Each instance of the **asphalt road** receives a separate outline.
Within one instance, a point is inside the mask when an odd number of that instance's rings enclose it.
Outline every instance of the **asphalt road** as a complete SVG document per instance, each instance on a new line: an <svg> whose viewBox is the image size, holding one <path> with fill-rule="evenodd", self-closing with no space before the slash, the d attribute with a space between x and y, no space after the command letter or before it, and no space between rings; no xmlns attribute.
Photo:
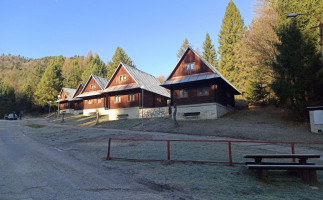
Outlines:
<svg viewBox="0 0 323 200"><path fill-rule="evenodd" d="M157 193L146 186L129 182L129 178L124 176L122 173L111 172L107 169L98 168L92 165L91 166L71 156L66 152L52 146L48 146L35 141L27 136L25 127L21 121L8 121L0 120L0 199L24 199L28 200L35 199L113 199L168 199L172 198L166 194Z"/></svg>

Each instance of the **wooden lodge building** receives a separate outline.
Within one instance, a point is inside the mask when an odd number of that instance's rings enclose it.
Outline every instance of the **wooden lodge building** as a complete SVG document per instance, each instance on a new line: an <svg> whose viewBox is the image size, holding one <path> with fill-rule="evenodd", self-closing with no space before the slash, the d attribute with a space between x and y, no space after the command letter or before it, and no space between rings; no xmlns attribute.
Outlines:
<svg viewBox="0 0 323 200"><path fill-rule="evenodd" d="M62 89L58 97L58 100L55 102L59 103L59 112L62 113L69 113L78 114L83 112L83 102L81 98L76 98L76 97L84 87L84 84L80 84L80 86L76 89L66 88L62 88Z"/></svg>
<svg viewBox="0 0 323 200"><path fill-rule="evenodd" d="M86 84L81 84L78 89L63 88L60 94L59 103L61 112L80 114L75 112L75 110L82 110L83 114L87 116L98 112L101 115L108 115L110 120L116 120L122 118L140 118L142 113L141 107L143 102L144 113L144 117L153 117L157 116L161 117L166 115L167 111L167 100L169 100L170 96L166 89L160 86L158 79L136 68L120 63L110 80L94 75L90 76Z"/></svg>
<svg viewBox="0 0 323 200"><path fill-rule="evenodd" d="M167 101L170 97L169 93L164 88L160 86L160 83L157 78L138 69L127 65L122 63L121 62L112 76L104 91L107 95L106 108L109 109L109 119L114 120L122 118L136 118L141 117L141 112L142 102L145 112L145 117L164 116L165 110L167 107ZM164 107L165 109L161 110L154 109L152 108Z"/></svg>
<svg viewBox="0 0 323 200"><path fill-rule="evenodd" d="M241 93L230 83L212 66L190 47L188 47L183 55L175 66L173 70L166 80L161 86L171 90L171 105L177 104L177 119L197 118L202 119L215 119L233 110L235 105L234 95L238 95Z"/></svg>
<svg viewBox="0 0 323 200"><path fill-rule="evenodd" d="M106 94L103 94L103 90L104 90L109 81L109 80L92 74L89 78L87 82L84 86L79 95L75 97L80 98L83 100L83 115L89 115L93 113L99 112L100 115L105 115L106 113Z"/></svg>

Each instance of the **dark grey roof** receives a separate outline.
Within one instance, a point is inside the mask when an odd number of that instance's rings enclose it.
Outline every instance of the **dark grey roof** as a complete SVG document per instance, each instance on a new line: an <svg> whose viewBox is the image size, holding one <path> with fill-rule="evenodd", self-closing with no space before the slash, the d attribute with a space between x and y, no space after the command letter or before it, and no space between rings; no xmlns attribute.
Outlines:
<svg viewBox="0 0 323 200"><path fill-rule="evenodd" d="M93 96L101 94L107 85L108 85L109 81L109 80L92 74L91 75L88 80L86 84L85 83L81 92L77 97L79 98L80 97ZM83 92L85 88L85 87L88 83L92 76L97 83L101 89L101 90L90 92L83 93Z"/></svg>
<svg viewBox="0 0 323 200"><path fill-rule="evenodd" d="M217 78L221 77L217 74L209 73L200 73L202 74L197 74L189 75L185 76L177 77L171 80L168 80L161 84L161 86L165 86L175 84L190 82L203 80L215 78Z"/></svg>
<svg viewBox="0 0 323 200"><path fill-rule="evenodd" d="M216 67L214 67L201 56L192 48L189 45L188 47L183 55L178 61L172 71L172 73L180 62L182 58L186 53L189 50L193 51L193 53L197 55L201 60L202 62L206 64L208 68L214 72L214 73L218 75L218 77L213 77L216 78L220 78L222 79L229 85L239 94L241 93L227 80L214 68ZM171 85L169 84L165 84L168 80L169 79L171 74L170 74L164 83L160 84L163 86L167 85ZM176 83L171 83L171 84L175 84ZM191 80L194 81L196 80ZM186 81L189 82L191 81Z"/></svg>
<svg viewBox="0 0 323 200"><path fill-rule="evenodd" d="M62 99L55 101L57 102L70 101L72 100L75 93L76 93L76 89L66 88L62 88L60 94L61 94L63 90L66 96L66 99Z"/></svg>
<svg viewBox="0 0 323 200"><path fill-rule="evenodd" d="M123 63L120 63L118 68L117 68L115 72L116 74L117 70L121 65L125 67L125 68L133 79L135 80L137 84L113 86L106 89L105 92L118 91L137 88L142 88L145 90L164 96L169 98L170 94L166 91L166 89L160 86L160 83L157 78L134 67L129 66Z"/></svg>
<svg viewBox="0 0 323 200"><path fill-rule="evenodd" d="M109 81L110 80L97 76L92 74L92 76L96 81L102 90L104 90L107 85Z"/></svg>

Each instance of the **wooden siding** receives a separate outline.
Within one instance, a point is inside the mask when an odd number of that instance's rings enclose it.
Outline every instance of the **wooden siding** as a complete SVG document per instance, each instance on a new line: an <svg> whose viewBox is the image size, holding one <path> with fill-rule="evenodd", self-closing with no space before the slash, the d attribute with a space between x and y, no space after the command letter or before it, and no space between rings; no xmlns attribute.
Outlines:
<svg viewBox="0 0 323 200"><path fill-rule="evenodd" d="M117 92L109 95L107 104L109 109L125 108L134 107L140 107L142 106L142 102L141 95L142 95L141 90L137 89L136 90L128 91ZM167 98L163 96L147 91L144 91L144 107L146 108L161 107L167 106ZM133 93L135 98L134 101L128 101L128 95ZM115 102L115 96L120 96L121 100L121 102ZM157 101L159 97L160 101Z"/></svg>
<svg viewBox="0 0 323 200"><path fill-rule="evenodd" d="M208 72L211 73L215 73L207 67L205 63L202 62L202 61L193 51L189 50L188 51L182 58L178 64L173 71L169 78L169 80L174 79L172 78L183 76L195 74L204 73ZM193 62L195 63L195 67L194 71L190 71L188 73L185 69L186 64L192 63Z"/></svg>
<svg viewBox="0 0 323 200"><path fill-rule="evenodd" d="M74 104L74 109L77 110L83 110L84 106L83 101L75 101Z"/></svg>
<svg viewBox="0 0 323 200"><path fill-rule="evenodd" d="M63 100L67 98L67 95L66 95L64 90L61 91L63 92L61 92L59 100Z"/></svg>
<svg viewBox="0 0 323 200"><path fill-rule="evenodd" d="M187 86L182 88L173 89L171 94L173 98L172 97L173 102L171 103L175 103L178 105L197 104L204 103L209 103L216 102L216 98L215 93L216 92L215 87L216 89L215 85L202 85L200 86L195 86L191 87ZM208 88L208 95L199 96L199 88ZM179 92L181 89L186 90L187 90L187 97L180 97Z"/></svg>
<svg viewBox="0 0 323 200"><path fill-rule="evenodd" d="M130 76L130 75L124 67L125 66L121 66L116 73L114 77L112 77L112 79L107 87L112 86L121 85L132 84L137 82ZM122 75L126 75L126 80L122 81L119 80L119 76L121 76Z"/></svg>
<svg viewBox="0 0 323 200"><path fill-rule="evenodd" d="M103 108L105 107L105 97L103 96L95 96L91 97L88 97L83 99L84 110L85 109L101 108ZM101 99L101 103L98 103L98 100ZM92 104L89 104L89 101L92 100Z"/></svg>
<svg viewBox="0 0 323 200"><path fill-rule="evenodd" d="M74 109L74 104L70 102L66 102L62 103L59 103L59 106L60 110L70 109Z"/></svg>
<svg viewBox="0 0 323 200"><path fill-rule="evenodd" d="M80 85L73 97L75 97L79 95L83 89L84 87Z"/></svg>
<svg viewBox="0 0 323 200"><path fill-rule="evenodd" d="M83 92L83 93L87 92L91 92L95 91L102 90L93 77L91 77L87 84L86 86L85 84L85 88ZM95 88L91 88L91 85L95 85Z"/></svg>
<svg viewBox="0 0 323 200"><path fill-rule="evenodd" d="M133 107L137 107L139 106L138 103L140 97L139 96L140 94L138 93L130 92L127 94L117 94L109 96L109 103L110 109L124 108ZM128 96L129 94L134 95L134 101L128 101ZM120 96L121 100L121 102L115 102L115 98L116 96Z"/></svg>

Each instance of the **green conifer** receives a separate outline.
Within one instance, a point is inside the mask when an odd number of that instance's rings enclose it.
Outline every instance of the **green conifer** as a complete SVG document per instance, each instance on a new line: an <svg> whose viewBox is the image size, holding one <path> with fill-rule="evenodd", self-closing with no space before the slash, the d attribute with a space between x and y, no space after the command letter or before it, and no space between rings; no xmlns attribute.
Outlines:
<svg viewBox="0 0 323 200"><path fill-rule="evenodd" d="M209 33L206 33L206 38L203 44L203 53L202 57L214 67L216 68L217 66L217 56L216 51L213 44L212 43Z"/></svg>
<svg viewBox="0 0 323 200"><path fill-rule="evenodd" d="M218 53L219 51L220 57L219 70L226 79L234 84L237 80L237 75L234 68L236 61L234 50L235 46L239 40L242 32L244 28L244 23L242 19L239 11L232 0L230 0L226 8L225 15L222 21L222 26L219 35L219 48Z"/></svg>
<svg viewBox="0 0 323 200"><path fill-rule="evenodd" d="M107 79L110 79L113 74L118 66L119 66L120 62L124 63L125 64L130 66L134 66L133 63L133 61L131 59L121 47L117 47L111 61L107 63L107 76L106 74Z"/></svg>
<svg viewBox="0 0 323 200"><path fill-rule="evenodd" d="M182 45L177 54L177 57L180 58L181 58L188 47L189 46L189 42L187 38L186 37Z"/></svg>
<svg viewBox="0 0 323 200"><path fill-rule="evenodd" d="M64 62L64 58L61 56L56 58L52 61L50 63L46 69L37 87L37 89L35 93L35 101L37 105L41 106L45 106L54 101L57 100L57 96L63 86L63 78L61 74L62 68Z"/></svg>

